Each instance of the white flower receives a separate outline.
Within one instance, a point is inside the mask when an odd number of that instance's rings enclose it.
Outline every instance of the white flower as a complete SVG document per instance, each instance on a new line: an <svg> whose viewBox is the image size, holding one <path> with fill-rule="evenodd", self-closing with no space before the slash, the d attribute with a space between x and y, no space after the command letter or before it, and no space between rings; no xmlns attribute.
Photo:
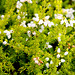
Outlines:
<svg viewBox="0 0 75 75"><path fill-rule="evenodd" d="M9 40L11 37L11 35L6 36L8 37Z"/></svg>
<svg viewBox="0 0 75 75"><path fill-rule="evenodd" d="M46 61L50 61L49 60L48 56L46 59L45 57Z"/></svg>
<svg viewBox="0 0 75 75"><path fill-rule="evenodd" d="M61 36L61 33L59 33L59 36Z"/></svg>
<svg viewBox="0 0 75 75"><path fill-rule="evenodd" d="M8 43L5 41L3 41L3 44L6 45Z"/></svg>
<svg viewBox="0 0 75 75"><path fill-rule="evenodd" d="M60 48L58 48L57 52L60 53Z"/></svg>
<svg viewBox="0 0 75 75"><path fill-rule="evenodd" d="M28 22L28 27L36 27L36 26L35 22L34 24L32 20L29 24Z"/></svg>
<svg viewBox="0 0 75 75"><path fill-rule="evenodd" d="M43 30L41 29L39 29L39 31L41 34Z"/></svg>
<svg viewBox="0 0 75 75"><path fill-rule="evenodd" d="M37 60L35 60L35 63L38 64L40 62Z"/></svg>
<svg viewBox="0 0 75 75"><path fill-rule="evenodd" d="M17 3L16 8L20 9L22 5L23 4L19 2L21 1L17 1Z"/></svg>
<svg viewBox="0 0 75 75"><path fill-rule="evenodd" d="M63 15L61 14L54 14L56 20L57 19L63 19Z"/></svg>
<svg viewBox="0 0 75 75"><path fill-rule="evenodd" d="M36 34L35 30L32 34L35 36Z"/></svg>
<svg viewBox="0 0 75 75"><path fill-rule="evenodd" d="M18 8L17 11L18 12L19 12Z"/></svg>
<svg viewBox="0 0 75 75"><path fill-rule="evenodd" d="M46 67L49 68L49 63L46 63Z"/></svg>
<svg viewBox="0 0 75 75"><path fill-rule="evenodd" d="M31 31L28 30L27 33L30 38L31 35Z"/></svg>
<svg viewBox="0 0 75 75"><path fill-rule="evenodd" d="M70 26L70 24L68 23L66 23L66 27Z"/></svg>
<svg viewBox="0 0 75 75"><path fill-rule="evenodd" d="M65 62L65 60L63 59L61 59L61 62Z"/></svg>
<svg viewBox="0 0 75 75"><path fill-rule="evenodd" d="M18 14L17 19L21 19L21 18Z"/></svg>
<svg viewBox="0 0 75 75"><path fill-rule="evenodd" d="M40 20L38 24L39 24L39 25L43 23L43 20Z"/></svg>
<svg viewBox="0 0 75 75"><path fill-rule="evenodd" d="M59 62L59 65L61 65L61 62Z"/></svg>
<svg viewBox="0 0 75 75"><path fill-rule="evenodd" d="M26 24L26 21L22 21L24 22L21 22L20 26L26 27L25 22Z"/></svg>
<svg viewBox="0 0 75 75"><path fill-rule="evenodd" d="M60 58L60 56L61 55L57 54L57 58Z"/></svg>
<svg viewBox="0 0 75 75"><path fill-rule="evenodd" d="M38 14L35 14L36 17L33 17L33 20L38 22L39 20Z"/></svg>
<svg viewBox="0 0 75 75"><path fill-rule="evenodd" d="M33 20L38 22L39 20L39 18L38 17L34 18L36 17L33 17Z"/></svg>
<svg viewBox="0 0 75 75"><path fill-rule="evenodd" d="M51 32L48 32L48 36L50 33Z"/></svg>
<svg viewBox="0 0 75 75"><path fill-rule="evenodd" d="M46 45L49 45L49 42L46 42Z"/></svg>
<svg viewBox="0 0 75 75"><path fill-rule="evenodd" d="M61 38L59 36L58 39L59 43L61 40Z"/></svg>
<svg viewBox="0 0 75 75"><path fill-rule="evenodd" d="M4 30L4 33L7 33L8 31L9 30Z"/></svg>
<svg viewBox="0 0 75 75"><path fill-rule="evenodd" d="M26 42L28 39L29 38L26 38Z"/></svg>
<svg viewBox="0 0 75 75"><path fill-rule="evenodd" d="M6 33L7 36L10 35L10 31L6 30L3 32Z"/></svg>
<svg viewBox="0 0 75 75"><path fill-rule="evenodd" d="M52 45L48 45L48 48L52 48Z"/></svg>
<svg viewBox="0 0 75 75"><path fill-rule="evenodd" d="M44 30L44 26L42 24L41 29Z"/></svg>
<svg viewBox="0 0 75 75"><path fill-rule="evenodd" d="M10 33L13 33L13 30L10 30Z"/></svg>
<svg viewBox="0 0 75 75"><path fill-rule="evenodd" d="M58 70L57 73L58 74L59 74Z"/></svg>
<svg viewBox="0 0 75 75"><path fill-rule="evenodd" d="M50 64L53 64L53 61L51 59Z"/></svg>
<svg viewBox="0 0 75 75"><path fill-rule="evenodd" d="M1 35L1 30L0 33Z"/></svg>
<svg viewBox="0 0 75 75"><path fill-rule="evenodd" d="M46 18L47 20L51 17L49 16L45 16L45 20Z"/></svg>
<svg viewBox="0 0 75 75"><path fill-rule="evenodd" d="M20 0L20 2L25 2L27 0Z"/></svg>
<svg viewBox="0 0 75 75"><path fill-rule="evenodd" d="M53 24L54 26L54 23L49 21L47 21L48 26L51 27Z"/></svg>
<svg viewBox="0 0 75 75"><path fill-rule="evenodd" d="M67 50L64 54L64 55L68 55L68 54Z"/></svg>
<svg viewBox="0 0 75 75"><path fill-rule="evenodd" d="M10 35L10 31L7 31L6 35L9 36Z"/></svg>
<svg viewBox="0 0 75 75"><path fill-rule="evenodd" d="M48 25L47 21L45 21L44 24L46 27Z"/></svg>
<svg viewBox="0 0 75 75"><path fill-rule="evenodd" d="M3 20L4 16L5 15L1 15L1 19Z"/></svg>
<svg viewBox="0 0 75 75"><path fill-rule="evenodd" d="M60 24L62 25L64 22L64 20L61 20Z"/></svg>
<svg viewBox="0 0 75 75"><path fill-rule="evenodd" d="M32 1L30 0L24 0L28 2L28 3L32 3Z"/></svg>
<svg viewBox="0 0 75 75"><path fill-rule="evenodd" d="M67 17L72 18L70 19L74 19L74 15L73 14L75 11L75 10L72 9L74 8L69 8L71 9L63 9L63 13L67 12L65 13L67 13L66 16Z"/></svg>
<svg viewBox="0 0 75 75"><path fill-rule="evenodd" d="M38 17L38 14L36 12L35 16Z"/></svg>
<svg viewBox="0 0 75 75"><path fill-rule="evenodd" d="M33 58L34 62L36 59L37 58Z"/></svg>

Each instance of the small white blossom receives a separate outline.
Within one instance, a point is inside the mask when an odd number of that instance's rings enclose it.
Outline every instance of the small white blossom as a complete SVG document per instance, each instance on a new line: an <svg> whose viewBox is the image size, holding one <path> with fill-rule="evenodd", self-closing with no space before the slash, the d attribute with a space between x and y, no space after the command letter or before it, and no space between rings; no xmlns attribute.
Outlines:
<svg viewBox="0 0 75 75"><path fill-rule="evenodd" d="M41 29L44 30L44 26L42 24Z"/></svg>
<svg viewBox="0 0 75 75"><path fill-rule="evenodd" d="M41 34L43 30L41 29L39 29L39 31Z"/></svg>
<svg viewBox="0 0 75 75"><path fill-rule="evenodd" d="M9 30L4 30L4 33L7 33L8 31Z"/></svg>
<svg viewBox="0 0 75 75"><path fill-rule="evenodd" d="M6 45L8 43L5 41L3 41L3 44Z"/></svg>
<svg viewBox="0 0 75 75"><path fill-rule="evenodd" d="M10 33L13 33L13 30L10 30Z"/></svg>
<svg viewBox="0 0 75 75"><path fill-rule="evenodd" d="M61 62L65 62L65 60L63 59L61 59Z"/></svg>
<svg viewBox="0 0 75 75"><path fill-rule="evenodd" d="M28 30L27 33L30 38L31 35L31 31Z"/></svg>
<svg viewBox="0 0 75 75"><path fill-rule="evenodd" d="M36 17L33 17L33 20L38 22L39 20L38 14L35 14Z"/></svg>
<svg viewBox="0 0 75 75"><path fill-rule="evenodd" d="M11 35L6 36L8 37L9 40L11 37Z"/></svg>
<svg viewBox="0 0 75 75"><path fill-rule="evenodd" d="M64 54L64 55L68 55L68 54L67 50Z"/></svg>
<svg viewBox="0 0 75 75"><path fill-rule="evenodd" d="M57 58L60 58L60 56L61 55L57 54Z"/></svg>
<svg viewBox="0 0 75 75"><path fill-rule="evenodd" d="M37 60L35 60L35 63L38 64L40 62Z"/></svg>
<svg viewBox="0 0 75 75"><path fill-rule="evenodd" d="M18 14L17 19L21 19L21 18Z"/></svg>
<svg viewBox="0 0 75 75"><path fill-rule="evenodd" d="M64 22L64 20L61 20L60 24L62 25Z"/></svg>
<svg viewBox="0 0 75 75"><path fill-rule="evenodd" d="M26 21L22 21L24 22L21 22L20 26L26 27L25 22L26 24Z"/></svg>
<svg viewBox="0 0 75 75"><path fill-rule="evenodd" d="M29 3L32 3L32 0L25 0Z"/></svg>
<svg viewBox="0 0 75 75"><path fill-rule="evenodd" d="M45 16L45 20L46 18L47 20L51 17L49 16Z"/></svg>
<svg viewBox="0 0 75 75"><path fill-rule="evenodd" d="M61 36L61 33L59 33L59 36Z"/></svg>
<svg viewBox="0 0 75 75"><path fill-rule="evenodd" d="M46 27L48 25L47 21L45 21L44 24Z"/></svg>
<svg viewBox="0 0 75 75"><path fill-rule="evenodd" d="M48 32L48 36L50 33L51 32Z"/></svg>
<svg viewBox="0 0 75 75"><path fill-rule="evenodd" d="M48 48L52 48L52 45L48 45Z"/></svg>
<svg viewBox="0 0 75 75"><path fill-rule="evenodd" d="M61 40L60 36L59 38L58 36L58 42L62 41Z"/></svg>
<svg viewBox="0 0 75 75"><path fill-rule="evenodd" d="M53 64L53 61L51 59L50 64Z"/></svg>
<svg viewBox="0 0 75 75"><path fill-rule="evenodd" d="M19 12L18 8L17 10L17 14Z"/></svg>
<svg viewBox="0 0 75 75"><path fill-rule="evenodd" d="M32 34L35 36L36 34L35 30Z"/></svg>
<svg viewBox="0 0 75 75"><path fill-rule="evenodd" d="M20 2L25 2L27 0L20 0Z"/></svg>
<svg viewBox="0 0 75 75"><path fill-rule="evenodd" d="M6 33L7 36L10 35L10 31L6 30L3 32Z"/></svg>
<svg viewBox="0 0 75 75"><path fill-rule="evenodd" d="M34 62L36 59L37 58L33 58Z"/></svg>
<svg viewBox="0 0 75 75"><path fill-rule="evenodd" d="M26 41L28 41L28 38L26 38Z"/></svg>
<svg viewBox="0 0 75 75"><path fill-rule="evenodd" d="M1 19L3 20L4 16L5 15L1 15Z"/></svg>
<svg viewBox="0 0 75 75"><path fill-rule="evenodd" d="M49 42L46 42L46 45L49 45Z"/></svg>
<svg viewBox="0 0 75 75"><path fill-rule="evenodd" d="M58 74L59 74L58 70L57 73Z"/></svg>
<svg viewBox="0 0 75 75"><path fill-rule="evenodd" d="M46 59L45 57L46 61L50 61L49 60L48 56Z"/></svg>
<svg viewBox="0 0 75 75"><path fill-rule="evenodd" d="M38 24L40 25L43 24L43 20L40 20Z"/></svg>
<svg viewBox="0 0 75 75"><path fill-rule="evenodd" d="M57 19L63 19L63 15L61 14L54 14L56 20Z"/></svg>
<svg viewBox="0 0 75 75"><path fill-rule="evenodd" d="M1 30L0 33L1 35Z"/></svg>
<svg viewBox="0 0 75 75"><path fill-rule="evenodd" d="M60 48L58 48L57 52L60 53Z"/></svg>
<svg viewBox="0 0 75 75"><path fill-rule="evenodd" d="M59 65L61 65L61 62L59 62Z"/></svg>
<svg viewBox="0 0 75 75"><path fill-rule="evenodd" d="M32 20L29 24L28 22L28 27L36 27L36 26L35 22L34 24Z"/></svg>
<svg viewBox="0 0 75 75"><path fill-rule="evenodd" d="M16 8L20 9L22 5L23 4L19 2L21 1L17 1L17 3Z"/></svg>
<svg viewBox="0 0 75 75"><path fill-rule="evenodd" d="M49 68L49 63L46 63L46 67Z"/></svg>

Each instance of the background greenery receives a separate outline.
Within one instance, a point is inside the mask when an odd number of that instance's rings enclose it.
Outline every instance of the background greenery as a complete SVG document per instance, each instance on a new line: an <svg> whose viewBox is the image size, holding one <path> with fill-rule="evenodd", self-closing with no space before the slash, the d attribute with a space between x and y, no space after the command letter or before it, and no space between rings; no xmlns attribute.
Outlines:
<svg viewBox="0 0 75 75"><path fill-rule="evenodd" d="M0 39L0 75L56 75L58 70L60 74L58 75L74 75L75 73L75 47L72 47L72 45L75 45L75 23L73 27L68 27L66 28L65 24L64 24L60 26L60 20L54 18L54 14L57 13L62 14L62 8L69 9L69 8L73 8L75 11L75 2L74 2L71 0L32 0L32 4L27 2L24 2L22 7L21 8L17 14L17 11L16 4L18 0L0 0L0 16L3 15L4 15L4 19L2 21L0 18L0 32L1 30ZM47 25L41 34L38 30L39 26L38 27L38 28L27 27L25 28L21 26L20 27L20 23L24 20L26 21L26 25L27 24L32 21L32 19L35 15L33 14L38 13L40 19L42 19L46 16L48 15L50 16L49 20L53 22L54 22L54 26L51 26L50 29ZM55 65L58 65L60 61L60 59L57 59L56 56L56 50L59 48L61 48L61 58L64 58L66 60L65 63L62 63L61 66L56 67ZM8 39L6 35L2 32L5 30L11 30L15 31L10 35L12 35L11 39ZM43 61L44 62L40 66L34 63L33 58L36 58L34 57L38 57L41 59L38 59ZM48 57L53 60L53 64L49 64L50 68L49 69L44 65L48 62L44 59L47 57ZM36 32L36 36L31 35L31 37L28 37L27 32L29 29L32 33L34 31ZM46 49L45 46L46 42L50 42L50 45L54 46L50 49ZM62 34L61 39L62 40L59 44L58 39L59 33L61 33ZM68 50L69 54L66 56L65 56L62 54L66 51ZM2 43L5 39L9 44L5 45ZM19 16L20 14L21 18L22 19L17 19L18 14ZM70 43L70 48L67 47L69 47L68 43ZM49 35L46 33L50 32L50 34ZM28 39L28 41L24 41L26 40L27 37ZM25 12L25 16L24 14L23 16L23 12ZM38 25L38 24L36 21L35 23ZM43 71L46 70L46 73ZM74 11L74 16L75 16L75 13ZM24 16L26 17L24 18L22 18ZM59 25L56 25L57 24Z"/></svg>

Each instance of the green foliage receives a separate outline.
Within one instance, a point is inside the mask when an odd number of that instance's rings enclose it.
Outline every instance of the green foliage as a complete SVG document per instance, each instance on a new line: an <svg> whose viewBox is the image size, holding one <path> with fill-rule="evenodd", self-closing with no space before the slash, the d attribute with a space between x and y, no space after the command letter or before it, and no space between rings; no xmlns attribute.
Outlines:
<svg viewBox="0 0 75 75"><path fill-rule="evenodd" d="M58 75L59 72L59 75L74 75L75 73L75 24L74 22L73 27L71 26L66 27L66 23L60 24L61 20L57 18L55 20L54 14L63 14L63 19L64 18L65 20L65 17L69 23L71 19L69 17L69 19L64 16L67 13L63 13L62 8L69 9L67 8L72 8L75 10L75 2L74 2L71 0L32 0L32 3L28 3L27 1L22 3L22 5L20 9L16 8L17 2L19 0L0 0L0 16L4 15L3 19L0 17L0 54L0 74L3 75ZM46 26L43 24L40 25L38 24L39 22L33 20L33 16L34 18L36 13L38 14L39 18L40 21L42 19L44 22L46 18L44 17L49 16L50 16L49 21L54 23L55 24L50 27L48 25ZM12 31L14 32L10 33L11 37L9 40L8 37L6 33L4 33L5 30L9 30L7 31L14 30ZM36 25L38 27L28 27L28 22L29 24L32 20ZM26 27L21 26L21 23L24 21L26 21ZM53 63L51 64L49 64L49 68L47 68L46 63L50 63L51 59ZM41 26L43 25L44 29L42 32L39 32L39 29L41 29ZM40 64L36 64L34 58L37 58L38 62L40 62ZM49 42L49 45L53 46L50 48L49 49L46 43ZM31 35L29 37L27 33L29 31L30 31L31 31ZM57 53L58 48L60 48L61 52L59 53ZM64 55L64 52L68 51L68 55ZM61 59L65 59L65 62L63 63L62 64ZM61 57L59 58L57 58L57 54L60 54ZM34 37L33 33L35 30L36 34ZM61 41L58 41L58 37L60 37ZM8 42L6 43L8 44L3 44L4 41ZM46 61L47 56L49 59L49 61ZM74 20L75 18L75 12L74 13L74 19L71 20ZM18 19L18 16L20 16L20 19ZM61 62L61 64L59 67L59 63ZM19 10L19 12L16 11ZM50 32L49 34L47 33ZM59 35L60 34L62 35Z"/></svg>

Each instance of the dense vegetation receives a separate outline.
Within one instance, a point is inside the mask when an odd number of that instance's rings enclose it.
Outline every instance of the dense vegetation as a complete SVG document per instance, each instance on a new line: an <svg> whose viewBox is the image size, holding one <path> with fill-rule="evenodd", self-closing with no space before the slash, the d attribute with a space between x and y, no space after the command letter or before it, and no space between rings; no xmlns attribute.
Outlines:
<svg viewBox="0 0 75 75"><path fill-rule="evenodd" d="M75 0L0 0L0 75L75 75Z"/></svg>

